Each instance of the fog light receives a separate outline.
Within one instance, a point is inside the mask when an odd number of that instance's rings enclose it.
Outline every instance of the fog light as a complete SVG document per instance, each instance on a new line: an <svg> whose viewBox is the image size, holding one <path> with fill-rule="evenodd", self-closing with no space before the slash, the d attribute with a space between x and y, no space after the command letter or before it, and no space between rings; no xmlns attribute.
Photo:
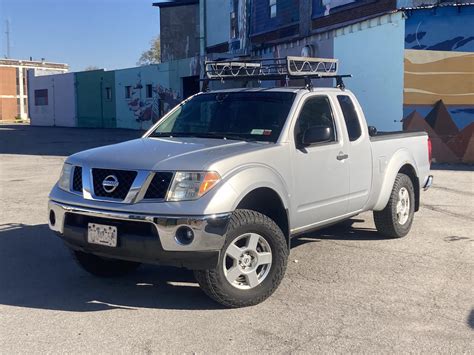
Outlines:
<svg viewBox="0 0 474 355"><path fill-rule="evenodd" d="M54 226L56 221L56 219L55 214L53 210L50 210L49 219L51 226Z"/></svg>
<svg viewBox="0 0 474 355"><path fill-rule="evenodd" d="M187 245L191 244L194 239L194 233L193 231L190 227L184 226L178 228L176 232L175 239L177 243L183 245Z"/></svg>

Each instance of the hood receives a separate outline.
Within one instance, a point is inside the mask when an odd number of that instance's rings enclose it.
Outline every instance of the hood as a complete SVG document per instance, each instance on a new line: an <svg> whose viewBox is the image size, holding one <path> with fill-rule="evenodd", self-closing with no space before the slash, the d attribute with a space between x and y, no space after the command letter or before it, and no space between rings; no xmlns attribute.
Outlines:
<svg viewBox="0 0 474 355"><path fill-rule="evenodd" d="M132 170L205 170L214 162L233 156L247 153L268 147L268 143L252 142L218 139L192 138L142 138L116 144L92 149L77 153L69 157L67 161L72 164L79 165L87 165L91 167L102 168Z"/></svg>

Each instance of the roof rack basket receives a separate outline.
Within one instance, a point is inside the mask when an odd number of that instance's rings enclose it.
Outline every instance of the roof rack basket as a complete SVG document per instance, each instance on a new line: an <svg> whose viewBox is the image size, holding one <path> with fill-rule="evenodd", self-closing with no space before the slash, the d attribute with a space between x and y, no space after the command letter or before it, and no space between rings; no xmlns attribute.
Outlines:
<svg viewBox="0 0 474 355"><path fill-rule="evenodd" d="M347 77L351 77L351 75L338 75L338 59L303 57L289 56L283 58L233 60L205 61L205 72L206 78L204 79L206 87L209 80L218 80L222 81L231 80L286 80L286 85L290 79L305 79L306 88L312 88L311 79L331 78L335 78L337 87L344 88L342 78Z"/></svg>

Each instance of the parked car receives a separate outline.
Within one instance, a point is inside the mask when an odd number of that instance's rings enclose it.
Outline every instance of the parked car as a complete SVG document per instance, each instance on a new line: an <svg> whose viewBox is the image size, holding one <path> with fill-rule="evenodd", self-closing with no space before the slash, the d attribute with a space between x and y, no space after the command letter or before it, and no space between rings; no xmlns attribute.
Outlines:
<svg viewBox="0 0 474 355"><path fill-rule="evenodd" d="M49 225L72 250L79 265L92 274L105 277L122 275L135 269L142 263L172 265L191 269L204 292L219 303L229 307L250 306L263 301L275 291L283 278L287 265L291 239L303 233L342 221L372 209L377 231L388 238L407 236L420 205L420 191L431 186L430 163L430 142L426 132L390 133L376 134L375 129L368 127L361 107L354 94L341 88L315 88L307 87L245 88L202 92L184 101L163 118L140 139L84 151L67 158L60 177L49 197Z"/></svg>

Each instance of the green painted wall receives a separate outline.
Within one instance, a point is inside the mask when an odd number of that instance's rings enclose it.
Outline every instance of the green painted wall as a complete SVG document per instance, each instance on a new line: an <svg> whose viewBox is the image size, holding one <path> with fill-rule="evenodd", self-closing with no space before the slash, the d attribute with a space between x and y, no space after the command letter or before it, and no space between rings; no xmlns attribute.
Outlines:
<svg viewBox="0 0 474 355"><path fill-rule="evenodd" d="M115 82L115 71L108 72L103 70L76 72L76 102L78 127L109 128L116 128ZM107 88L110 88L111 97L107 99Z"/></svg>

